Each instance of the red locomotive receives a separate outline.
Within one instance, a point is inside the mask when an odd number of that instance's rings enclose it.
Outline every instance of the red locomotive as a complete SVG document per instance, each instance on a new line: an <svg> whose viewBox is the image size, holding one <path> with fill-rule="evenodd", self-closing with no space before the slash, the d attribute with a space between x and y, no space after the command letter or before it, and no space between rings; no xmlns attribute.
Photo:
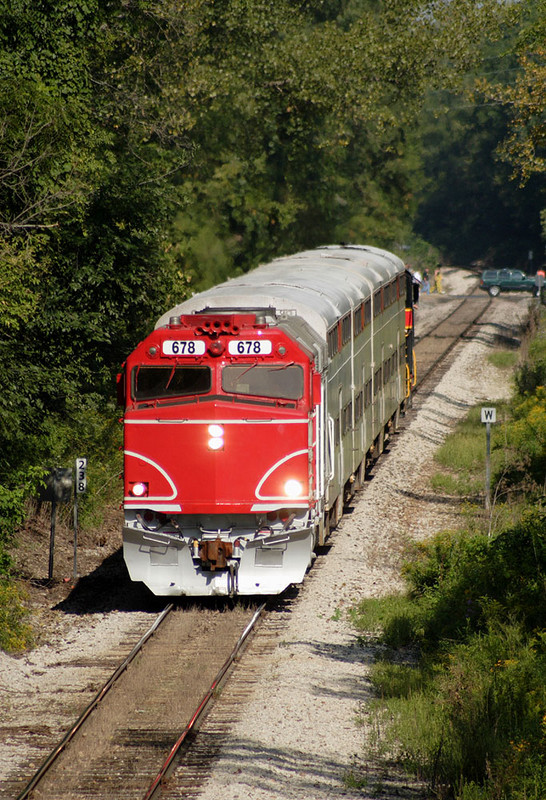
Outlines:
<svg viewBox="0 0 546 800"><path fill-rule="evenodd" d="M373 248L333 246L280 259L187 300L160 318L154 331L129 355L120 380L124 404L125 493L124 556L132 579L142 581L158 595L275 594L303 579L317 544L321 544L341 514L344 500L362 481L368 457L381 451L385 435L395 426L408 395L411 378L406 343L406 279L403 263L390 253Z"/></svg>

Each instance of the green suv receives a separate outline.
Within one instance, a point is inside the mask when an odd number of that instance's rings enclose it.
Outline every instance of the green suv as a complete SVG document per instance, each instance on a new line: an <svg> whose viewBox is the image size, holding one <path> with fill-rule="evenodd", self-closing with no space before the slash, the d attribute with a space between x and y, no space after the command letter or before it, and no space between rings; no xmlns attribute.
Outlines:
<svg viewBox="0 0 546 800"><path fill-rule="evenodd" d="M499 270L485 270L482 274L480 284L481 289L488 291L491 296L496 296L502 291L534 291L535 287L535 280L534 276L529 276L521 270L513 269L503 269Z"/></svg>

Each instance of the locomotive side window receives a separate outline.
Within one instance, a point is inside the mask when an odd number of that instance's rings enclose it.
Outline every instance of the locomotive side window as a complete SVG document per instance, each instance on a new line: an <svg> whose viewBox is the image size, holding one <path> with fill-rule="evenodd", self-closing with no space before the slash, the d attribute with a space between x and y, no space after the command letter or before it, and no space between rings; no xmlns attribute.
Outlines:
<svg viewBox="0 0 546 800"><path fill-rule="evenodd" d="M303 368L298 365L248 365L225 366L222 373L222 390L227 393L264 397L296 400L303 397L304 389L304 381Z"/></svg>
<svg viewBox="0 0 546 800"><path fill-rule="evenodd" d="M208 393L211 388L211 371L209 367L203 366L151 367L137 366L131 371L132 397L137 401L167 398Z"/></svg>

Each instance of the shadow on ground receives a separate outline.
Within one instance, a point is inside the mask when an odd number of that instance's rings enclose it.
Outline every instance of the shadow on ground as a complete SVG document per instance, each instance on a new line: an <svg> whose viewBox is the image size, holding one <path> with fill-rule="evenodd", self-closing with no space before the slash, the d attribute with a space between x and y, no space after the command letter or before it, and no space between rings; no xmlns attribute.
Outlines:
<svg viewBox="0 0 546 800"><path fill-rule="evenodd" d="M106 558L90 573L80 578L65 599L55 605L54 609L69 614L81 614L104 613L112 611L142 611L151 612L160 611L166 604L165 598L155 597L142 583L135 583L130 580L123 558L122 547Z"/></svg>

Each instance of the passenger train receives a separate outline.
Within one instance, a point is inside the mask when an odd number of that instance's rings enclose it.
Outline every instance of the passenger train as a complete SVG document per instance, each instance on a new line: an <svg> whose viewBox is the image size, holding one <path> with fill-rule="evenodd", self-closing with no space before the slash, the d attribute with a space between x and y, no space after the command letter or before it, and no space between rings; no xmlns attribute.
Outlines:
<svg viewBox="0 0 546 800"><path fill-rule="evenodd" d="M118 379L118 396L124 407L124 558L132 581L142 581L156 595L272 595L302 581L318 547L341 518L345 501L361 486L370 460L378 456L408 402L414 381L411 277L400 258L376 247L347 245L323 247L278 259L185 300L162 316L151 333L131 352Z"/></svg>

